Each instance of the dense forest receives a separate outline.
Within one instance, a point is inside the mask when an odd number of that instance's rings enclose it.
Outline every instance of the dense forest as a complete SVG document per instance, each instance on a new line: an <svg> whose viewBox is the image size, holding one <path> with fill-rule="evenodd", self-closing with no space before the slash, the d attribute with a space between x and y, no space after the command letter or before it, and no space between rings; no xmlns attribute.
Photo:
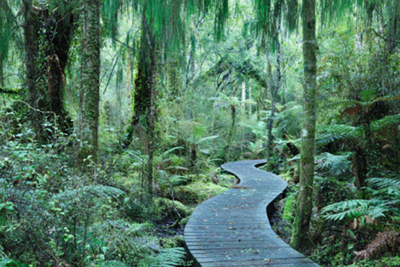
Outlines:
<svg viewBox="0 0 400 267"><path fill-rule="evenodd" d="M276 204L276 213L271 215L275 232L284 240L322 266L400 266L400 2L396 0L34 0L0 0L0 266L192 266L184 248L183 230L194 209L202 202L236 185L238 179L221 171L220 164L245 159L268 159L262 168L287 180L290 187Z"/></svg>

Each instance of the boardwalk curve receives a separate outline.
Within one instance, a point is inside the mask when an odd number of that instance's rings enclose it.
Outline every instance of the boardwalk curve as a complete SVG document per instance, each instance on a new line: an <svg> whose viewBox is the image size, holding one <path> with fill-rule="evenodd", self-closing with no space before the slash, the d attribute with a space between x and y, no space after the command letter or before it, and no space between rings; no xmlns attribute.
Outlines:
<svg viewBox="0 0 400 267"><path fill-rule="evenodd" d="M291 247L278 237L271 227L266 212L266 208L287 186L287 182L277 175L254 168L258 165L265 164L266 160L249 160L222 164L223 169L236 175L241 181L237 188L232 188L204 202L196 208L185 227L184 236L187 247L195 262L195 266L212 267L251 266L319 266Z"/></svg>

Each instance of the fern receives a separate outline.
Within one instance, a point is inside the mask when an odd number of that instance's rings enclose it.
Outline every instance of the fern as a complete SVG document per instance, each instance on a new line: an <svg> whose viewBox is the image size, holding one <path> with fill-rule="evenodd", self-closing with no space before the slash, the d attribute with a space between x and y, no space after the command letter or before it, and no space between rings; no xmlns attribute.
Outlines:
<svg viewBox="0 0 400 267"><path fill-rule="evenodd" d="M102 198L114 197L116 198L120 196L125 194L123 191L117 188L109 186L97 185L93 186L84 186L80 188L76 189L70 189L60 193L54 195L53 198L58 200L61 199L66 200L70 200L77 197L78 196L83 198L88 197L94 197L104 199Z"/></svg>
<svg viewBox="0 0 400 267"><path fill-rule="evenodd" d="M388 199L396 199L400 198L400 180L395 178L371 178L367 180L370 184L372 188L376 188L378 190L373 193L376 195L382 196L382 198Z"/></svg>
<svg viewBox="0 0 400 267"><path fill-rule="evenodd" d="M375 199L366 200L362 199L349 200L336 203L326 206L323 210L323 217L329 220L340 221L346 219L353 219L360 218L367 215L373 220L380 217L385 217L387 213L392 212L399 214L399 210L394 207L400 200L394 200L388 201L375 198Z"/></svg>
<svg viewBox="0 0 400 267"><path fill-rule="evenodd" d="M100 264L99 266L102 267L127 267L127 265L119 261L113 260L109 261L106 261Z"/></svg>
<svg viewBox="0 0 400 267"><path fill-rule="evenodd" d="M330 168L335 165L338 164L345 162L348 162L348 157L353 153L349 152L345 153L341 155L336 155L326 152L324 153L322 153L317 156L316 155L316 160L319 161L319 167L322 168Z"/></svg>
<svg viewBox="0 0 400 267"><path fill-rule="evenodd" d="M381 119L376 121L372 122L371 126L371 130L374 131L374 132L383 130L393 125L398 125L400 120L400 114L396 114L398 115L394 115L390 116L388 115Z"/></svg>
<svg viewBox="0 0 400 267"><path fill-rule="evenodd" d="M357 139L358 137L362 136L362 131L358 127L354 127L345 125L331 125L327 126L323 126L318 128L318 132L316 144L318 146L322 146L327 145L334 142L341 141L353 141Z"/></svg>
<svg viewBox="0 0 400 267"><path fill-rule="evenodd" d="M122 220L108 220L106 221L91 225L89 228L89 232L92 238L86 241L89 244L93 247L97 248L98 251L105 250L102 248L107 247L107 254L116 256L117 255L126 252L127 249L136 252L140 251L140 250L143 245L140 238L144 237L150 230L153 226L148 223L141 223L143 224L135 223L132 224L126 221Z"/></svg>
<svg viewBox="0 0 400 267"><path fill-rule="evenodd" d="M186 253L184 249L180 247L176 247L174 248L162 249L160 254L158 254L154 261L151 265L153 267L174 267L179 266L183 264L185 259Z"/></svg>

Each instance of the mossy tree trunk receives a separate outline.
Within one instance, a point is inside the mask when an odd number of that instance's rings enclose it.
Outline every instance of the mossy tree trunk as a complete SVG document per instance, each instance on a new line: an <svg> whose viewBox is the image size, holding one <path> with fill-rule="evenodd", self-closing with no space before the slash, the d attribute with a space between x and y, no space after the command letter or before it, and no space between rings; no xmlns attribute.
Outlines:
<svg viewBox="0 0 400 267"><path fill-rule="evenodd" d="M24 15L25 23L24 21L25 55L26 73L27 101L30 106L29 113L29 120L38 140L42 143L44 134L41 123L42 119L41 113L39 112L39 108L44 105L42 96L41 98L38 93L36 81L39 76L39 72L37 67L38 63L38 42L37 33L40 28L40 24L36 12L33 8L32 1L30 0L24 0Z"/></svg>
<svg viewBox="0 0 400 267"><path fill-rule="evenodd" d="M4 88L4 59L1 52L0 53L0 87L3 88Z"/></svg>
<svg viewBox="0 0 400 267"><path fill-rule="evenodd" d="M230 148L235 130L236 120L236 109L235 105L231 104L231 123L228 134L227 138L227 142L225 148L225 156L226 160L229 160L229 154L228 152Z"/></svg>
<svg viewBox="0 0 400 267"><path fill-rule="evenodd" d="M316 99L317 85L316 81L317 69L317 60L316 56L317 46L317 42L315 33L316 27L315 4L315 0L304 0L302 9L303 25L303 45L304 77L303 90L304 88L303 99L303 124L302 137L301 160L301 165L300 188L297 201L296 210L296 215L293 228L291 244L295 249L303 251L308 250L310 221L312 210L312 203L313 187L314 171L315 137L316 111Z"/></svg>
<svg viewBox="0 0 400 267"><path fill-rule="evenodd" d="M46 23L46 37L49 44L46 50L47 60L47 89L48 109L57 115L59 126L63 132L69 133L73 129L72 121L65 108L63 100L65 83L65 69L69 59L69 51L73 35L76 28L76 16L72 11L74 7L71 6L63 12L57 11L54 13L43 12Z"/></svg>
<svg viewBox="0 0 400 267"><path fill-rule="evenodd" d="M25 15L24 32L25 42L27 81L27 89L26 102L30 105L29 116L32 125L37 139L42 142L46 142L51 137L48 132L44 130L42 124L48 119L52 124L56 115L58 127L64 132L69 132L72 127L72 121L69 117L64 107L63 98L63 91L65 83L64 71L68 61L68 55L73 33L76 27L75 18L72 11L74 6L70 5L61 11L57 9L50 11L45 7L33 5L31 0L24 0Z"/></svg>
<svg viewBox="0 0 400 267"><path fill-rule="evenodd" d="M267 146L267 156L269 160L272 156L273 152L272 154L273 147L272 149L273 139L272 131L274 120L276 103L277 101L277 93L280 87L281 83L281 78L282 78L280 65L281 57L281 44L279 39L280 37L281 21L281 17L282 16L278 15L277 40L276 44L277 46L277 56L276 61L277 75L277 79L276 83L275 88L274 90L271 90L272 96L271 110L271 114L269 120L267 130L268 132L267 137L268 135ZM270 170L272 169L272 161L268 160L267 169ZM280 4L279 7L280 9Z"/></svg>
<svg viewBox="0 0 400 267"><path fill-rule="evenodd" d="M155 57L155 52L151 45L155 43L153 34L150 31L150 27L146 25L146 19L143 13L142 20L142 27L141 40L137 63L137 72L135 76L134 100L133 115L132 119L124 137L122 147L127 148L132 143L135 133L144 128L147 134L149 129L149 109L151 102L151 88L154 82L155 74L151 72L156 69L154 61ZM146 153L148 153L148 141L140 140ZM138 134L139 137L144 135L142 134Z"/></svg>
<svg viewBox="0 0 400 267"><path fill-rule="evenodd" d="M388 35L387 33L388 38L385 40L386 44L386 47L389 54L393 54L395 51L398 45L398 40L400 29L400 5L399 1L395 1L391 2L389 0L388 5L390 5L391 13L392 13L390 18L389 19L387 27L388 29Z"/></svg>
<svg viewBox="0 0 400 267"><path fill-rule="evenodd" d="M154 51L152 51L150 61L151 59L150 70L150 102L148 115L149 123L149 141L148 150L149 152L148 171L147 175L148 179L148 192L151 196L153 193L153 162L155 146L154 147L155 137L155 120L156 112L155 107L156 95L155 91L156 81L155 76L156 72L155 55ZM155 50L154 49L155 42L151 43L150 37L148 39L149 45L151 50Z"/></svg>
<svg viewBox="0 0 400 267"><path fill-rule="evenodd" d="M95 162L97 161L98 143L99 106L99 84L100 62L99 19L99 0L82 0L81 13L82 29L81 44L82 48L81 71L81 79L80 104L78 118L78 137L80 140L77 150L77 166L84 170L86 164L84 160L91 156Z"/></svg>

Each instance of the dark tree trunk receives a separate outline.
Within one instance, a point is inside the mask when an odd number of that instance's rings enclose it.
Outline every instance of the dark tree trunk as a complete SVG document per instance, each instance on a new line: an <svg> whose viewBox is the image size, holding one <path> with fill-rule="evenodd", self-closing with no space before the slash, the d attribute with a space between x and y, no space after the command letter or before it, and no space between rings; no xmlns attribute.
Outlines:
<svg viewBox="0 0 400 267"><path fill-rule="evenodd" d="M361 192L363 187L365 186L365 182L367 177L368 168L367 163L367 157L365 149L361 148L359 148L354 152L353 157L353 165L352 167L353 173L355 177L355 182L357 190L357 191Z"/></svg>

